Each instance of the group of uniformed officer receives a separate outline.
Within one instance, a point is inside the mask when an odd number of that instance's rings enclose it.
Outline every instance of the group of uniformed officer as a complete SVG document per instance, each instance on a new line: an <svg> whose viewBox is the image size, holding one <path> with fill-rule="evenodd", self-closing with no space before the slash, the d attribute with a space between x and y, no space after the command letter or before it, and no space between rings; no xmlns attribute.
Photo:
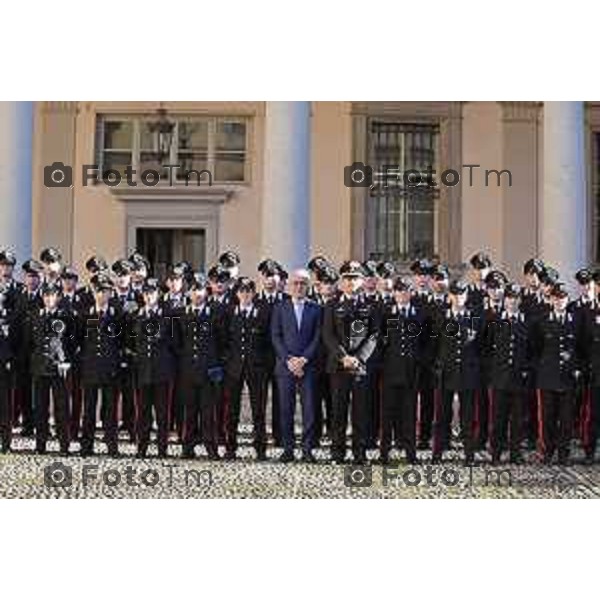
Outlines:
<svg viewBox="0 0 600 600"><path fill-rule="evenodd" d="M506 450L511 463L523 461L522 448L537 446L543 462L569 463L573 438L580 438L588 464L594 460L600 422L600 304L596 290L600 272L582 268L575 276L582 290L573 301L555 269L534 257L523 265L524 286L511 282L481 251L470 258L470 279L450 279L448 268L435 260L417 259L410 267L411 275L399 275L391 262L347 261L338 269L322 255L312 258L306 267L312 281L306 301L321 307L321 345L313 364L316 440L331 439L331 460L342 464L346 459L347 428L350 421L352 461L364 464L368 450L379 448L379 462L388 463L394 447L404 452L408 463L417 463L419 450L429 450L436 463L453 447L458 428L465 464L472 465L477 451L488 449L493 463L498 463ZM194 458L196 445L203 444L210 459L236 459L243 391L248 390L256 460L265 460L270 435L274 447L283 445L270 320L277 305L287 301L285 268L275 260L266 258L258 266L258 280L239 276L239 255L227 250L204 276L185 261L171 266L163 283L149 276L150 264L138 251L109 265L100 255L86 260L87 281L80 286L78 273L64 264L59 250L46 247L38 258L22 263L23 282L13 279L16 258L10 250L0 250L0 433L2 453L10 450L13 429L35 438L37 452L46 452L52 414L62 454L69 453L71 441L79 441L82 456L94 453L97 423L101 421L109 456L119 455L119 430L124 431L137 446L137 456L145 457L155 428L158 456L165 457L172 437L182 444L182 457Z"/></svg>

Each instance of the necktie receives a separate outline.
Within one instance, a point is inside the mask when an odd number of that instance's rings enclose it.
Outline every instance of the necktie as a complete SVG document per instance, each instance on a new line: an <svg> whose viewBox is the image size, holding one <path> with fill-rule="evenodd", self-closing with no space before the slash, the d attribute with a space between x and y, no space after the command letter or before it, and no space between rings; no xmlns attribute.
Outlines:
<svg viewBox="0 0 600 600"><path fill-rule="evenodd" d="M296 319L298 328L299 330L301 326L302 318L303 307L302 303L296 303L294 307L295 309Z"/></svg>

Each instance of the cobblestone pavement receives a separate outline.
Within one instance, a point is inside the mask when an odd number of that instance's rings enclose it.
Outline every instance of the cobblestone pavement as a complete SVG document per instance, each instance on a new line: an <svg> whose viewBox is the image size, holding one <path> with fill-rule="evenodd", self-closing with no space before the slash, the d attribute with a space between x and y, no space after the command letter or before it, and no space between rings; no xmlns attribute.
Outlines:
<svg viewBox="0 0 600 600"><path fill-rule="evenodd" d="M135 446L123 440L120 445L122 456L117 459L108 458L104 443L97 442L99 455L83 459L75 454L68 457L59 457L57 442L51 442L46 456L33 453L33 440L16 436L13 442L14 452L0 456L0 497L15 498L351 498L600 498L600 463L591 468L578 463L570 468L540 465L532 453L526 453L527 465L516 467L506 464L493 468L485 461L487 454L478 455L479 462L472 468L462 468L459 452L450 453L447 461L435 466L429 464L429 452L420 452L421 464L413 467L401 461L387 468L375 464L366 467L336 466L328 463L329 447L316 451L317 464L306 464L299 461L289 465L276 462L281 450L273 449L268 450L269 460L263 463L254 462L248 432L244 432L237 462L209 461L198 447L198 460L181 460L179 444L170 444L168 459L153 458L154 447L145 460L134 459ZM79 446L74 442L71 449L75 452ZM368 457L376 459L377 453L370 453Z"/></svg>

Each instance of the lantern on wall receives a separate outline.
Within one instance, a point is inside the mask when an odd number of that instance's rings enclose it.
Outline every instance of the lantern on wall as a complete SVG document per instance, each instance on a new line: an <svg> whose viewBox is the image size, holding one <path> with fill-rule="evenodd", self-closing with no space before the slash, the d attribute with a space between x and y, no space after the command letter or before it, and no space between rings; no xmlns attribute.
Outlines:
<svg viewBox="0 0 600 600"><path fill-rule="evenodd" d="M158 160L160 163L170 156L173 139L175 124L172 120L169 119L166 109L161 106L157 111L157 120L149 125L149 127L154 136L154 143Z"/></svg>

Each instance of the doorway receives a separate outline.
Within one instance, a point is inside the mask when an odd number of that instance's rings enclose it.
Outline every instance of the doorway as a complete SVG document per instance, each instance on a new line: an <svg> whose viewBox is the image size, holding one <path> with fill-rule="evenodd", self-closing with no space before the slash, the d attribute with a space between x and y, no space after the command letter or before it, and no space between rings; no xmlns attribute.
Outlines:
<svg viewBox="0 0 600 600"><path fill-rule="evenodd" d="M169 266L181 261L188 261L195 270L205 271L206 265L206 230L201 228L183 228L137 227L136 232L136 248L147 257L150 263L151 275L159 279L164 279Z"/></svg>

